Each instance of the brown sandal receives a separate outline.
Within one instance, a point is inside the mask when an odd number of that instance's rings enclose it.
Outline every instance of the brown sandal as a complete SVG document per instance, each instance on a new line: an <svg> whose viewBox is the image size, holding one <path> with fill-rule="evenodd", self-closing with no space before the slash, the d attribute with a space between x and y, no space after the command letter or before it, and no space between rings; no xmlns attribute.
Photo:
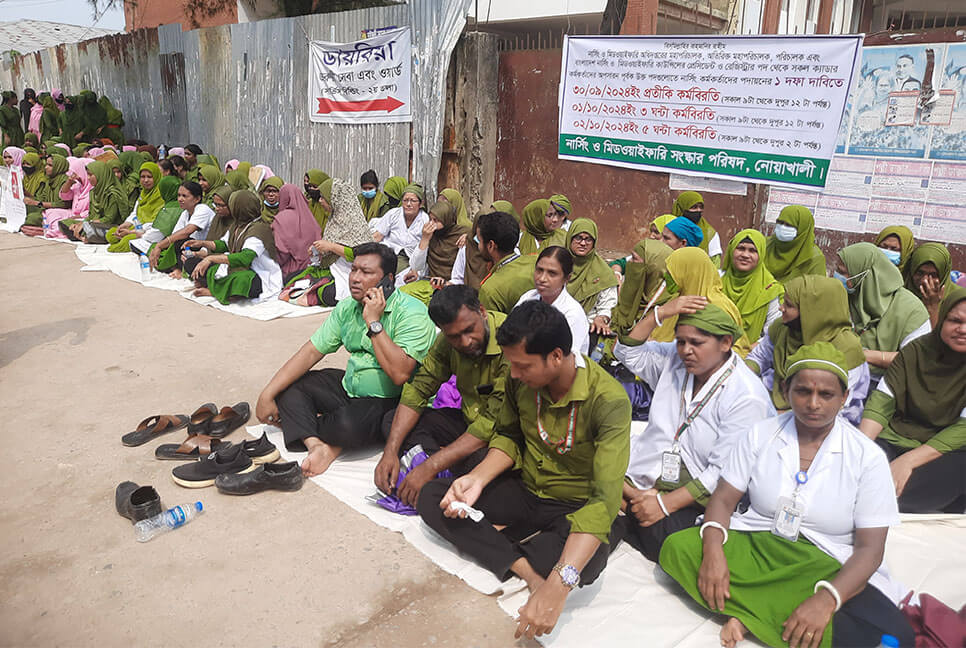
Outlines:
<svg viewBox="0 0 966 648"><path fill-rule="evenodd" d="M191 435L182 444L162 444L156 448L155 453L156 459L167 460L193 460L206 457L213 452L229 448L232 443L205 435Z"/></svg>
<svg viewBox="0 0 966 648"><path fill-rule="evenodd" d="M134 431L122 436L121 441L123 445L133 447L141 445L160 435L184 428L189 422L189 417L182 415L155 415L142 420Z"/></svg>

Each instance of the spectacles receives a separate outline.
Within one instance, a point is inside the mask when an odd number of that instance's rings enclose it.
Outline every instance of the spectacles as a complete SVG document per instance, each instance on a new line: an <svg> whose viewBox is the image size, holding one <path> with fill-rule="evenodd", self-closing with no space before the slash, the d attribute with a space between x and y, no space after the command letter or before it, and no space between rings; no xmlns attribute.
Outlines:
<svg viewBox="0 0 966 648"><path fill-rule="evenodd" d="M573 242L582 243L593 243L595 239L587 235L580 234L582 235L573 236L572 240Z"/></svg>
<svg viewBox="0 0 966 648"><path fill-rule="evenodd" d="M419 204L420 201L417 199L403 199L400 203L407 204Z"/></svg>

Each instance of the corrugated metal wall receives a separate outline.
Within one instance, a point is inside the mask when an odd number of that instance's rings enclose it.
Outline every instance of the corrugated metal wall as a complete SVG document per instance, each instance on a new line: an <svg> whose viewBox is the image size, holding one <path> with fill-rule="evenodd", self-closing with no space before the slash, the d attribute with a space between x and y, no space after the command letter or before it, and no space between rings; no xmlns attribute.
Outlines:
<svg viewBox="0 0 966 648"><path fill-rule="evenodd" d="M167 145L197 144L224 162L233 157L266 164L286 180L300 184L304 171L315 166L357 184L360 173L373 167L382 180L391 175L410 176L433 192L440 161L446 77L450 56L463 28L471 0L410 0L408 4L239 24L182 32L177 24L52 48L22 57L0 70L0 84L3 88L48 90L57 86L70 95L87 88L108 95L125 116L125 135ZM310 123L308 117L308 40L347 42L360 38L364 29L408 25L413 27L413 124L354 125Z"/></svg>

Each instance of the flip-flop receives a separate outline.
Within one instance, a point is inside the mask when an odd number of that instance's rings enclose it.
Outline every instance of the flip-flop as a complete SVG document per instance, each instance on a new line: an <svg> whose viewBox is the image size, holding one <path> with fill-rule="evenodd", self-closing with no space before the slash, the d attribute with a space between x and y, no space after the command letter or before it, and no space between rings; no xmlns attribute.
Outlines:
<svg viewBox="0 0 966 648"><path fill-rule="evenodd" d="M191 436L199 434L206 434L212 419L218 414L218 408L212 403L206 403L199 407L191 416L188 425L188 435Z"/></svg>
<svg viewBox="0 0 966 648"><path fill-rule="evenodd" d="M131 447L139 446L158 436L184 428L189 422L189 417L182 415L156 415L147 418L140 422L135 430L120 437L123 445Z"/></svg>
<svg viewBox="0 0 966 648"><path fill-rule="evenodd" d="M231 407L223 407L215 417L211 419L209 427L208 434L214 438L222 438L226 436L249 420L250 416L250 405L246 402L240 402Z"/></svg>
<svg viewBox="0 0 966 648"><path fill-rule="evenodd" d="M198 434L190 436L181 444L172 443L159 445L155 451L156 458L163 460L194 460L208 456L212 452L229 448L233 444L229 441L223 441L210 436Z"/></svg>

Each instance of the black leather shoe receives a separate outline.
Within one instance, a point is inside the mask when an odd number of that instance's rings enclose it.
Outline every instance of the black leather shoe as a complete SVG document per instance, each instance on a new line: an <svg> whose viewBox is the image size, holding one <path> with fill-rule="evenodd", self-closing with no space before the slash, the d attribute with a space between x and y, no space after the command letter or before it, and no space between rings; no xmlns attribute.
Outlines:
<svg viewBox="0 0 966 648"><path fill-rule="evenodd" d="M116 491L116 508L119 514L129 519L134 523L157 515L162 512L160 497L156 490L151 486L140 486L134 482L126 481L118 485Z"/></svg>
<svg viewBox="0 0 966 648"><path fill-rule="evenodd" d="M233 474L220 474L215 479L215 485L220 493L234 495L248 495L267 490L295 491L301 489L304 479L298 462L276 463L268 463L260 465L253 471L247 473Z"/></svg>

